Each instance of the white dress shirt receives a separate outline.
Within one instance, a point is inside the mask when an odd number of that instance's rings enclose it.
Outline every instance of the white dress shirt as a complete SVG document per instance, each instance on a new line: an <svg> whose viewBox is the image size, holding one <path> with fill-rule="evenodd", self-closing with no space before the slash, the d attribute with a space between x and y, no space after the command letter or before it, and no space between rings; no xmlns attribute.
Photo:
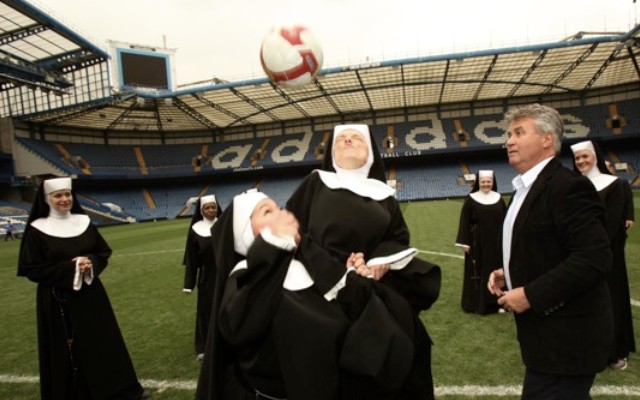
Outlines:
<svg viewBox="0 0 640 400"><path fill-rule="evenodd" d="M502 243L503 255L503 265L506 283L508 290L512 289L509 267L513 228L517 215L532 185L535 181L539 174L553 157L550 157L540 162L523 174L516 176L512 181L512 185L516 191L509 207L503 223L503 239Z"/></svg>

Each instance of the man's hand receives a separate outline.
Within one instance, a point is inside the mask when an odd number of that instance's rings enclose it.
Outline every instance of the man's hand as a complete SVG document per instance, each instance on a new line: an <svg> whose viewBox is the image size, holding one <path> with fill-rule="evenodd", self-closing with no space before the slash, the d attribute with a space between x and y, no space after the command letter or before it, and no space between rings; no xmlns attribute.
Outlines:
<svg viewBox="0 0 640 400"><path fill-rule="evenodd" d="M504 289L506 285L505 277L504 273L504 269L500 268L495 270L490 274L489 279L487 286L490 293L498 297L503 296L505 292Z"/></svg>
<svg viewBox="0 0 640 400"><path fill-rule="evenodd" d="M526 311L531 308L530 304L527 298L523 287L519 287L505 292L498 300L498 304L502 306L505 310L511 310L518 314Z"/></svg>

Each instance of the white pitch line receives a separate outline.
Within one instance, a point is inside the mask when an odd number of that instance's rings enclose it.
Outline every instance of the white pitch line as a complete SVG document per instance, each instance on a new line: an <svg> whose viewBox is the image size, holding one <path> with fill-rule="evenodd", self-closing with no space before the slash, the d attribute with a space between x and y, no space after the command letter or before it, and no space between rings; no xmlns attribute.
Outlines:
<svg viewBox="0 0 640 400"><path fill-rule="evenodd" d="M490 386L470 385L454 386L435 386L435 394L439 396L519 396L521 393L521 386L517 385L506 385ZM198 383L194 380L161 380L145 379L140 381L141 385L148 389L153 389L159 391L163 391L168 389L179 390L195 391ZM591 391L591 395L624 396L640 396L640 386L594 385ZM23 383L34 384L39 382L39 378L35 376L0 375L0 383Z"/></svg>
<svg viewBox="0 0 640 400"><path fill-rule="evenodd" d="M168 250L152 251L148 252L132 253L126 253L114 254L110 257L112 258L117 257L126 257L135 256L146 255L155 254L168 253L181 252L185 250L183 249L178 249L176 250Z"/></svg>
<svg viewBox="0 0 640 400"><path fill-rule="evenodd" d="M39 381L39 377L37 376L30 376L8 375L0 375L0 383L38 383Z"/></svg>
<svg viewBox="0 0 640 400"><path fill-rule="evenodd" d="M443 256L460 259L464 259L464 255L454 254L451 253L437 252L422 250L418 250L419 254L420 253L430 254Z"/></svg>

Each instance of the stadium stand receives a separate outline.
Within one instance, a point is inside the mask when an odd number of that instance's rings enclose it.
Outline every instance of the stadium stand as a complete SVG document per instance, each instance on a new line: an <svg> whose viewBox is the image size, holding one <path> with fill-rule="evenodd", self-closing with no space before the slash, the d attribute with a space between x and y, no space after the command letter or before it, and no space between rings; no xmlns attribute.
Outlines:
<svg viewBox="0 0 640 400"><path fill-rule="evenodd" d="M16 138L17 142L71 175L76 174L80 180L132 180L133 184L113 188L91 185L82 188L80 193L93 201L96 214L111 215L115 223L133 219L140 221L167 219L190 215L193 211L185 206L188 199L199 195L204 191L217 194L223 207L238 192L257 186L272 196L278 204L284 205L304 175L284 172L306 167L305 172L320 165L315 151L323 138L323 133L297 133L253 140L249 139L207 144L203 151L203 144L143 145L108 145L77 143L57 143L21 137ZM466 196L470 183L465 181L465 175L481 169L495 170L500 193L511 193L511 181L515 174L506 162L503 147L505 135L501 114L440 119L431 114L426 120L372 126L372 130L388 167L394 166L397 194L400 202ZM608 151L608 160L615 164L628 166L617 175L633 184L640 169L640 151L623 143L622 139L635 140L640 132L639 115L632 110L640 109L640 99L613 103L561 109L567 128L565 140L568 144L588 138L600 141ZM194 183L167 184L158 178L202 177ZM103 206L106 202L122 207L123 213L119 214ZM564 166L572 168L571 156L566 154L562 159ZM612 113L624 122L611 128ZM242 171L262 173L258 176L242 177ZM194 161L198 154L202 155L198 171Z"/></svg>
<svg viewBox="0 0 640 400"><path fill-rule="evenodd" d="M202 144L180 145L154 145L138 146L65 143L64 147L70 156L65 156L60 150L60 144L21 137L16 137L19 143L69 174L83 175L82 166L78 164L77 159L83 160L90 169L92 175L107 179L111 177L118 178L167 177L194 176L194 157L200 153ZM394 149L380 148L384 158L395 158L474 151L501 147L506 140L501 113L477 117L452 118L440 120L433 118L421 121L372 126L372 130L379 144L383 144L390 128L394 133ZM283 135L256 141L252 139L209 144L210 155L205 156L199 173L203 175L246 169L268 168L317 164L316 149L322 138L322 133ZM640 110L640 100L617 102L617 108L626 121L618 134L607 126L610 105L596 105L578 108L574 107L561 110L567 126L566 140L577 141L589 138L598 140L636 137L640 129L637 115L630 111L634 107ZM464 147L456 137L456 125L465 127Z"/></svg>

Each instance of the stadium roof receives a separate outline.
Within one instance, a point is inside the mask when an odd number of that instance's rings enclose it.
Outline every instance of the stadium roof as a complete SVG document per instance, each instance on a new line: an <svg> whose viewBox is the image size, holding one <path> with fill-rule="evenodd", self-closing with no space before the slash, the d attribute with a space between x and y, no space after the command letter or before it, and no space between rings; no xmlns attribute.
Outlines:
<svg viewBox="0 0 640 400"><path fill-rule="evenodd" d="M44 91L51 91L64 95L73 84L65 75L71 72L108 59L108 54L104 51L56 20L22 0L1 0L0 5L0 91L6 90L24 85Z"/></svg>
<svg viewBox="0 0 640 400"><path fill-rule="evenodd" d="M220 82L174 91L137 90L117 93L99 99L22 115L19 119L56 126L108 131L127 131L170 132L210 130L215 133L234 128L250 131L263 124L285 124L292 121L314 122L323 117L342 116L348 119L355 115L375 116L386 110L403 110L458 103L474 104L491 100L505 102L521 97L544 98L549 95L570 94L578 96L591 90L626 85L640 85L640 24L626 33L579 33L559 42L377 62L322 70L316 82L301 88L289 89L274 85L266 77L236 82ZM0 54L9 58L0 62L0 85L19 84L15 64L13 78L6 78L6 71L16 59L33 70L48 71L56 77L57 90L65 91L67 69L81 68L93 62L102 62L109 57L107 53L44 14L18 0L0 0ZM50 83L51 79L45 71L39 82Z"/></svg>

